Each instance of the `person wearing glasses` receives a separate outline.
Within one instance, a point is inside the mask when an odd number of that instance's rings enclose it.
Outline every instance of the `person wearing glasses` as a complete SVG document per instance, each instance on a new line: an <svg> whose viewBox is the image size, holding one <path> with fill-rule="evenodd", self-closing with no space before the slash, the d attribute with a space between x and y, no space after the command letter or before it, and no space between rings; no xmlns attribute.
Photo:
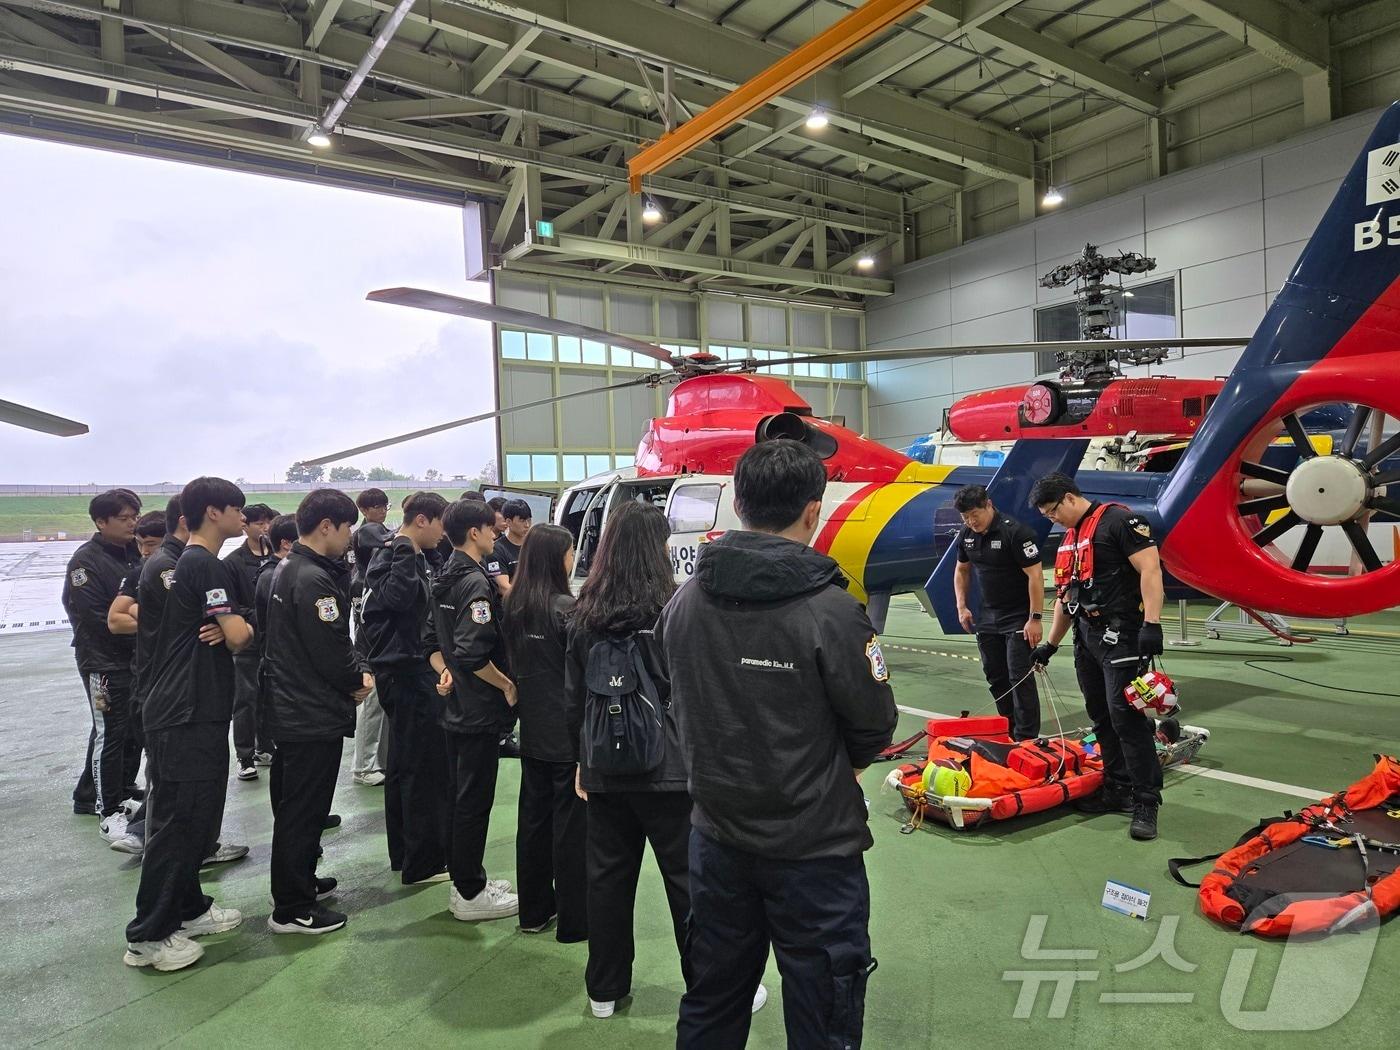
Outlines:
<svg viewBox="0 0 1400 1050"><path fill-rule="evenodd" d="M1070 477L1057 471L1039 480L1032 489L1029 502L1065 530L1055 564L1056 605L1048 637L1031 653L1034 664L1046 666L1073 622L1075 631L1074 665L1103 760L1104 780L1100 793L1081 801L1077 808L1090 813L1131 812L1130 837L1144 841L1156 838L1163 777L1155 746L1155 722L1129 705L1123 691L1147 662L1164 651L1160 617L1165 593L1159 556L1149 521L1121 505L1088 501Z"/></svg>
<svg viewBox="0 0 1400 1050"><path fill-rule="evenodd" d="M85 763L72 797L74 813L98 815L100 836L108 843L125 836L125 815L121 807L136 773L125 756L132 681L133 637L111 633L106 617L125 577L136 572L142 559L134 537L141 506L139 498L127 489L113 489L96 495L89 503L89 514L97 531L75 551L67 566L61 600L74 631L72 645L87 699L92 722Z"/></svg>
<svg viewBox="0 0 1400 1050"><path fill-rule="evenodd" d="M1032 740L1040 735L1040 705L1030 657L1032 648L1041 643L1044 582L1039 543L1033 531L1025 524L997 510L983 485L964 485L955 493L953 503L965 526L957 539L957 563L954 580L959 620L964 630L975 634L985 676L999 714L1005 717L1013 740ZM968 604L974 570L980 591L979 611L975 617Z"/></svg>

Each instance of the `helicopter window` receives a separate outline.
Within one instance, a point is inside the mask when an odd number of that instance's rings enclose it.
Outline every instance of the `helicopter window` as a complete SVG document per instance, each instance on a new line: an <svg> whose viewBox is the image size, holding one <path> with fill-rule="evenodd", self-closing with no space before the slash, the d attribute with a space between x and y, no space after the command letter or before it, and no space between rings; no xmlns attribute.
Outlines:
<svg viewBox="0 0 1400 1050"><path fill-rule="evenodd" d="M722 486L717 484L688 485L677 488L671 498L668 513L668 520L672 533L706 532L714 528Z"/></svg>
<svg viewBox="0 0 1400 1050"><path fill-rule="evenodd" d="M596 493L596 489L575 490L571 495L561 517L561 524L568 529L577 545L587 505Z"/></svg>
<svg viewBox="0 0 1400 1050"><path fill-rule="evenodd" d="M1199 418L1202 414L1202 398L1185 398L1182 402L1182 413L1185 418Z"/></svg>
<svg viewBox="0 0 1400 1050"><path fill-rule="evenodd" d="M1217 394L1210 394L1205 396L1204 401L1204 409L1207 414L1217 399Z"/></svg>

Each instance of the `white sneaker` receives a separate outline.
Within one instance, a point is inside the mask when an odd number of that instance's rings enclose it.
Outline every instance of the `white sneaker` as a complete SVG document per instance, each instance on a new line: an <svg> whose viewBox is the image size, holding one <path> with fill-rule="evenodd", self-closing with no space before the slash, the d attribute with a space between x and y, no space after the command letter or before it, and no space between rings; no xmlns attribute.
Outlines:
<svg viewBox="0 0 1400 1050"><path fill-rule="evenodd" d="M210 908L200 916L182 923L178 932L182 937L190 938L227 932L239 926L243 920L242 913L234 908L227 909L211 904Z"/></svg>
<svg viewBox="0 0 1400 1050"><path fill-rule="evenodd" d="M255 765L268 767L272 766L273 756L270 752L261 752L255 751L253 756Z"/></svg>
<svg viewBox="0 0 1400 1050"><path fill-rule="evenodd" d="M372 771L365 773L358 773L354 774L353 779L356 784L373 787L382 786L385 781L385 774L379 771Z"/></svg>
<svg viewBox="0 0 1400 1050"><path fill-rule="evenodd" d="M519 909L517 896L502 889L500 885L488 881L486 887L472 899L464 899L456 889L455 885L450 887L449 900L449 908L455 919L463 921L480 921L497 919L517 915Z"/></svg>
<svg viewBox="0 0 1400 1050"><path fill-rule="evenodd" d="M250 848L246 845L221 843L216 850L202 861L201 868L240 860L248 855Z"/></svg>
<svg viewBox="0 0 1400 1050"><path fill-rule="evenodd" d="M122 837L111 842L109 848L114 851L135 856L141 856L144 852L144 838L130 833L126 833Z"/></svg>
<svg viewBox="0 0 1400 1050"><path fill-rule="evenodd" d="M751 1013L757 1014L766 1004L769 998L769 993L764 985L760 983L755 993L751 1009Z"/></svg>
<svg viewBox="0 0 1400 1050"><path fill-rule="evenodd" d="M602 1019L610 1018L614 1014L615 1008L615 1001L598 1002L590 998L589 1003L592 1014L595 1018Z"/></svg>
<svg viewBox="0 0 1400 1050"><path fill-rule="evenodd" d="M127 825L128 821L124 812L116 811L99 824L99 833L103 840L110 844L125 837L127 833Z"/></svg>
<svg viewBox="0 0 1400 1050"><path fill-rule="evenodd" d="M502 893L511 894L515 892L512 885L508 880L500 879L488 879L487 883L488 887L494 887Z"/></svg>
<svg viewBox="0 0 1400 1050"><path fill-rule="evenodd" d="M202 946L185 936L175 933L158 942L129 942L123 960L126 965L134 967L152 966L159 971L172 971L185 968L198 961L205 952Z"/></svg>

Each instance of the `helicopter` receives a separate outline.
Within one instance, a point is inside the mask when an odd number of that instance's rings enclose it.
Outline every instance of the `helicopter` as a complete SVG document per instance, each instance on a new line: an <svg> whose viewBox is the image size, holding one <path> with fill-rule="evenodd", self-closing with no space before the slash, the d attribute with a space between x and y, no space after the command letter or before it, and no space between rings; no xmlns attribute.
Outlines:
<svg viewBox="0 0 1400 1050"><path fill-rule="evenodd" d="M674 382L666 415L651 421L639 444L634 468L586 480L563 494L556 519L576 533L582 573L612 508L629 498L665 506L674 528L673 555L680 576L693 572L694 549L679 557L678 543L703 543L735 524L727 492L736 460L757 441L801 440L822 456L830 480L814 547L835 558L878 624L892 594L914 592L949 632L957 632L951 585L957 519L951 496L962 484L985 483L998 507L1027 516L1043 543L1050 523L1024 510L1033 481L1054 469L1076 473L1086 497L1123 503L1147 518L1158 540L1171 594L1202 593L1258 612L1301 617L1341 618L1387 609L1400 591L1400 559L1385 564L1367 532L1370 524L1400 522L1400 432L1391 421L1400 419L1400 199L1367 173L1400 139L1400 102L1383 115L1253 337L1247 340L1171 340L1173 346L1246 345L1195 436L1169 473L1079 471L1088 438L1019 440L997 470L924 464L816 414L789 385L759 371L788 361L723 361L703 352L686 355L577 324L419 289L384 289L368 298L605 342L655 358L671 371L458 420L309 460L323 463L502 414L625 386ZM836 353L822 358L832 362L1075 349L1073 341ZM1349 421L1339 440L1319 448L1301 420L1326 405ZM1313 563L1324 537L1335 531L1353 552L1345 572ZM1094 349L1126 352L1163 346L1161 340L1107 340Z"/></svg>

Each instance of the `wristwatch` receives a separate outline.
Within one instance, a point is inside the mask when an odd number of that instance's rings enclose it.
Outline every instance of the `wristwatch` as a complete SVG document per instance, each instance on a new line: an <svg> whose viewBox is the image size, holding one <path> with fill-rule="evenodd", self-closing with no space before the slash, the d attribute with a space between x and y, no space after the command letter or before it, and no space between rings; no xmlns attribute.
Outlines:
<svg viewBox="0 0 1400 1050"><path fill-rule="evenodd" d="M1031 615L1031 619L1038 621L1043 620L1043 614L1040 612L1033 612Z"/></svg>

